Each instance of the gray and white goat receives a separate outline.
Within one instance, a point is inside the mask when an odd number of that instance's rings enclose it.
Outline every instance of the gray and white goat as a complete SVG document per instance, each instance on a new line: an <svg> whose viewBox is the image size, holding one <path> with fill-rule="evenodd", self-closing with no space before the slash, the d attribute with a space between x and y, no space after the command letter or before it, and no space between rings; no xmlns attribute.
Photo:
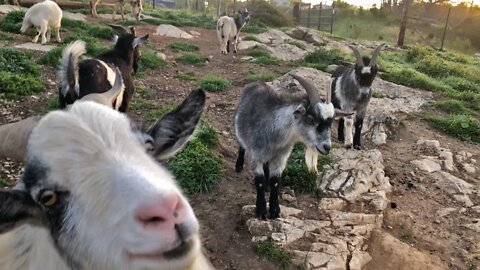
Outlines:
<svg viewBox="0 0 480 270"><path fill-rule="evenodd" d="M223 16L218 19L217 24L217 34L220 42L221 48L221 53L226 54L230 52L230 42L232 38L234 41L234 53L237 53L237 46L240 32L243 27L249 22L250 18L249 12L245 7L245 10L239 10L237 14L233 17L227 16Z"/></svg>
<svg viewBox="0 0 480 270"><path fill-rule="evenodd" d="M237 139L239 143L239 150L236 165L236 172L243 170L245 151L250 151L251 161L257 193L256 204L256 215L265 220L267 212L265 197L265 191L271 188L270 199L269 218L279 218L280 210L278 199L279 185L281 176L293 147L296 142L302 142L310 149L315 149L315 153L328 154L331 148L331 126L335 116L344 116L349 114L335 109L328 94L325 103L320 98L316 88L310 80L291 74L305 89L307 94L293 95L275 91L265 83L257 83L246 86L234 116L234 123Z"/></svg>
<svg viewBox="0 0 480 270"><path fill-rule="evenodd" d="M338 126L338 139L343 142L347 148L351 148L352 144L355 149L361 149L361 133L363 122L372 93L372 84L378 72L378 67L376 63L378 55L384 44L380 44L374 51L371 58L361 55L357 48L350 46L356 57L356 63L351 67L342 66L338 67L332 75L331 89L332 101L335 107L339 109L351 112L355 112L355 122L353 122L353 116L349 116L344 118L340 118ZM355 133L353 136L353 124L355 127Z"/></svg>

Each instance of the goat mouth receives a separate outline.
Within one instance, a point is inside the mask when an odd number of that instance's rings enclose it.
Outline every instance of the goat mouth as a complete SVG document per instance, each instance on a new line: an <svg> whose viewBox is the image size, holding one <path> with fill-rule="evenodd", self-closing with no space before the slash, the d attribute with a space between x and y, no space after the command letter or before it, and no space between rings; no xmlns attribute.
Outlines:
<svg viewBox="0 0 480 270"><path fill-rule="evenodd" d="M191 239L187 241L182 240L178 242L181 242L175 247L169 250L165 251L164 250L151 253L137 254L129 253L130 258L133 259L159 260L164 260L162 259L168 260L177 259L186 256L192 249L194 245L194 243L193 239Z"/></svg>
<svg viewBox="0 0 480 270"><path fill-rule="evenodd" d="M323 150L321 150L317 145L316 147L317 151L321 154L323 155L327 155L329 153L327 151Z"/></svg>

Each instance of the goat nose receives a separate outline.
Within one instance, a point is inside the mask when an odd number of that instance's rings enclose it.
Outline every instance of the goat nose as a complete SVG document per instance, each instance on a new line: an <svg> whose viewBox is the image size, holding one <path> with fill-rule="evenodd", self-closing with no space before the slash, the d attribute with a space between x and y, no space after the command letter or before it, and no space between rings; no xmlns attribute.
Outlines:
<svg viewBox="0 0 480 270"><path fill-rule="evenodd" d="M138 208L136 212L136 217L137 221L141 223L144 227L149 228L153 228L167 226L173 226L174 224L178 224L183 223L186 216L185 212L185 201L181 198L179 194L169 194L153 201Z"/></svg>
<svg viewBox="0 0 480 270"><path fill-rule="evenodd" d="M326 144L323 146L326 153L327 155L329 153L331 149L331 145L330 144Z"/></svg>

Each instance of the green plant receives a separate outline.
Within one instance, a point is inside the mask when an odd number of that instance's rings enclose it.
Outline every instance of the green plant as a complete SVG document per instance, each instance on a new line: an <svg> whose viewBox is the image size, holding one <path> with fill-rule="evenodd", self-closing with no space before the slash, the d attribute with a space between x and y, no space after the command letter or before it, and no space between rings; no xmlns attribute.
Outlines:
<svg viewBox="0 0 480 270"><path fill-rule="evenodd" d="M242 40L247 41L257 41L257 42L259 41L257 37L253 35L248 35L244 37L243 36Z"/></svg>
<svg viewBox="0 0 480 270"><path fill-rule="evenodd" d="M259 34L267 31L268 29L265 27L250 25L248 25L243 28L242 27L242 32L248 33Z"/></svg>
<svg viewBox="0 0 480 270"><path fill-rule="evenodd" d="M304 61L305 65L316 68L321 70L325 70L328 65L339 63L338 62L343 59L343 55L342 54L339 50L335 49L328 50L322 47L321 47L305 56Z"/></svg>
<svg viewBox="0 0 480 270"><path fill-rule="evenodd" d="M196 80L195 75L193 72L189 72L183 73L179 72L176 76L178 78L182 80L190 81L191 80Z"/></svg>
<svg viewBox="0 0 480 270"><path fill-rule="evenodd" d="M280 269L289 269L291 264L291 260L287 253L279 247L275 246L272 239L268 238L267 240L255 243L253 247L255 252L273 262L277 263Z"/></svg>
<svg viewBox="0 0 480 270"><path fill-rule="evenodd" d="M172 51L176 52L183 51L188 52L192 52L199 51L199 47L196 45L190 43L182 42L176 42L174 43L173 43L168 46Z"/></svg>
<svg viewBox="0 0 480 270"><path fill-rule="evenodd" d="M305 49L306 46L305 43L302 42L297 40L289 40L288 43L289 44L297 47L301 49Z"/></svg>
<svg viewBox="0 0 480 270"><path fill-rule="evenodd" d="M0 71L9 72L19 74L25 74L35 76L40 76L40 68L31 60L33 56L30 52L25 52L12 48L0 48Z"/></svg>
<svg viewBox="0 0 480 270"><path fill-rule="evenodd" d="M152 69L163 68L167 65L166 61L161 58L154 52L147 50L142 50L142 51L139 63L139 72L143 71L146 69Z"/></svg>
<svg viewBox="0 0 480 270"><path fill-rule="evenodd" d="M390 69L388 73L381 74L382 78L391 82L407 86L419 88L432 91L451 91L452 88L441 83L441 82L411 68L407 67L399 67Z"/></svg>
<svg viewBox="0 0 480 270"><path fill-rule="evenodd" d="M377 98L386 98L387 96L386 94L379 92L373 92L372 97Z"/></svg>
<svg viewBox="0 0 480 270"><path fill-rule="evenodd" d="M108 40L112 38L114 34L115 34L113 29L110 27L98 25L92 25L87 31L88 35L90 35L93 37L99 38L106 39Z"/></svg>
<svg viewBox="0 0 480 270"><path fill-rule="evenodd" d="M300 192L309 193L316 193L318 189L317 186L317 180L318 176L317 173L309 172L305 162L304 154L305 152L305 146L302 144L296 144L290 156L288 161L287 166L282 175L281 185L289 186ZM330 164L334 161L328 156L319 156L317 166L321 172L324 165Z"/></svg>
<svg viewBox="0 0 480 270"><path fill-rule="evenodd" d="M215 153L211 151L198 138L194 138L189 141L183 149L166 162L166 167L170 170L185 193L192 194L203 192L208 192L213 185L219 180L221 171L223 166L222 161Z"/></svg>
<svg viewBox="0 0 480 270"><path fill-rule="evenodd" d="M466 107L462 101L449 99L451 100L447 100L437 101L432 104L432 106L440 109L444 111L445 112L452 114L461 114L466 115L470 113L470 110Z"/></svg>
<svg viewBox="0 0 480 270"><path fill-rule="evenodd" d="M22 26L23 19L25 15L25 12L21 11L13 11L8 13L5 17L0 23L0 30L7 32L16 33L20 33L20 30Z"/></svg>
<svg viewBox="0 0 480 270"><path fill-rule="evenodd" d="M15 99L28 95L39 92L43 90L44 86L38 78L32 76L26 75L21 75L13 73L8 72L0 71L0 89L2 89L1 95L2 93L6 98Z"/></svg>
<svg viewBox="0 0 480 270"><path fill-rule="evenodd" d="M207 62L208 58L198 53L188 53L176 58L176 62L177 61L184 64L191 64L197 66L203 66Z"/></svg>
<svg viewBox="0 0 480 270"><path fill-rule="evenodd" d="M272 4L266 1L260 0L251 0L245 3L246 8L250 11L251 19L252 17L250 24L253 26L258 26L262 27L266 26L275 27L280 27L291 26L292 22L289 17L288 17L282 12Z"/></svg>
<svg viewBox="0 0 480 270"><path fill-rule="evenodd" d="M230 82L226 79L219 77L211 75L207 75L202 78L199 83L199 87L207 91L214 92L220 92L225 90L229 88Z"/></svg>
<svg viewBox="0 0 480 270"><path fill-rule="evenodd" d="M252 82L257 81L265 81L263 82L273 81L276 77L277 79L277 75L272 72L268 71L267 72L259 73L249 73L248 77L247 75L247 80Z"/></svg>
<svg viewBox="0 0 480 270"><path fill-rule="evenodd" d="M470 141L476 143L480 143L480 120L471 116L465 115L455 115L445 116L431 115L427 115L423 118L428 122L434 127L440 129L449 134L457 137L463 140Z"/></svg>
<svg viewBox="0 0 480 270"><path fill-rule="evenodd" d="M209 124L205 122L202 122L198 130L195 135L202 143L204 145L208 148L212 148L218 145L219 143L219 139L217 131Z"/></svg>
<svg viewBox="0 0 480 270"><path fill-rule="evenodd" d="M14 186L16 184L15 181L8 180L3 178L0 178L0 187L5 187Z"/></svg>
<svg viewBox="0 0 480 270"><path fill-rule="evenodd" d="M49 113L51 111L60 109L60 105L58 97L55 96L51 98L47 101L47 103L42 109L40 113L42 115Z"/></svg>
<svg viewBox="0 0 480 270"><path fill-rule="evenodd" d="M0 40L7 41L13 40L13 37L10 35L6 33L0 32Z"/></svg>
<svg viewBox="0 0 480 270"><path fill-rule="evenodd" d="M178 10L156 9L151 9L153 10L143 12L147 15L149 15L156 18L154 20L148 19L142 20L148 23L157 25L162 24L171 24L177 26L190 26L206 28L215 28L216 20L213 16L208 15L204 13L198 13L190 12L186 10Z"/></svg>

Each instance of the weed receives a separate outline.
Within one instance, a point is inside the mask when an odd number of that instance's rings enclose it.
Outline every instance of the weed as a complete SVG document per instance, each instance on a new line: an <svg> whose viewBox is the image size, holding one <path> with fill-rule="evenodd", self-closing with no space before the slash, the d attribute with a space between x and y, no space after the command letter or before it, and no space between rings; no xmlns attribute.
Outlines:
<svg viewBox="0 0 480 270"><path fill-rule="evenodd" d="M270 57L271 55L271 53L267 50L263 48L257 47L254 48L248 52L248 55L254 57Z"/></svg>
<svg viewBox="0 0 480 270"><path fill-rule="evenodd" d="M16 49L10 48L0 48L0 70L5 72L9 72L19 74L25 74L35 76L40 76L40 68L31 60L33 56L30 52L24 52Z"/></svg>
<svg viewBox="0 0 480 270"><path fill-rule="evenodd" d="M184 64L191 64L197 66L203 66L207 62L208 58L198 53L194 53L190 52L191 53L187 53L181 56L176 58L176 62L177 61Z"/></svg>
<svg viewBox="0 0 480 270"><path fill-rule="evenodd" d="M412 236L409 234L404 234L400 237L403 241L408 242L412 241Z"/></svg>
<svg viewBox="0 0 480 270"><path fill-rule="evenodd" d="M153 97L153 93L149 90L143 87L136 87L135 90L135 92L143 98L151 99Z"/></svg>
<svg viewBox="0 0 480 270"><path fill-rule="evenodd" d="M113 36L115 34L113 29L111 27L98 25L93 25L87 30L87 34L92 36L93 37L110 40Z"/></svg>
<svg viewBox="0 0 480 270"><path fill-rule="evenodd" d="M8 41L13 40L13 37L10 35L6 33L0 32L0 40L4 41Z"/></svg>
<svg viewBox="0 0 480 270"><path fill-rule="evenodd" d="M293 150L290 156L288 161L287 166L282 175L281 184L285 186L289 186L300 192L309 193L316 193L318 189L317 186L317 180L318 176L317 173L309 172L307 167L305 163L304 152L305 154L305 146L299 143L295 145ZM333 160L328 156L319 156L317 167L322 170L324 165L332 164Z"/></svg>
<svg viewBox="0 0 480 270"><path fill-rule="evenodd" d="M176 42L174 43L173 43L168 46L172 51L176 52L183 51L188 52L192 52L199 51L199 47L196 45L190 43L182 42Z"/></svg>
<svg viewBox="0 0 480 270"><path fill-rule="evenodd" d="M267 72L259 73L249 73L247 77L247 80L251 82L258 81L262 81L264 82L273 81L276 77L277 79L277 75L272 72L268 71Z"/></svg>
<svg viewBox="0 0 480 270"><path fill-rule="evenodd" d="M389 97L385 94L380 92L373 92L372 97L377 98L384 98Z"/></svg>
<svg viewBox="0 0 480 270"><path fill-rule="evenodd" d="M196 80L195 75L193 72L189 72L183 73L179 72L176 76L178 78L182 80L189 81Z"/></svg>
<svg viewBox="0 0 480 270"><path fill-rule="evenodd" d="M229 88L230 82L226 79L219 77L211 75L206 75L208 76L205 76L200 80L199 85L200 88L210 92L220 92L225 90Z"/></svg>
<svg viewBox="0 0 480 270"><path fill-rule="evenodd" d="M267 240L258 242L254 244L254 250L257 254L265 257L269 260L273 262L277 263L281 270L282 269L289 269L289 268L291 264L291 260L287 253L284 251L279 247L275 246L272 239L268 238Z"/></svg>

